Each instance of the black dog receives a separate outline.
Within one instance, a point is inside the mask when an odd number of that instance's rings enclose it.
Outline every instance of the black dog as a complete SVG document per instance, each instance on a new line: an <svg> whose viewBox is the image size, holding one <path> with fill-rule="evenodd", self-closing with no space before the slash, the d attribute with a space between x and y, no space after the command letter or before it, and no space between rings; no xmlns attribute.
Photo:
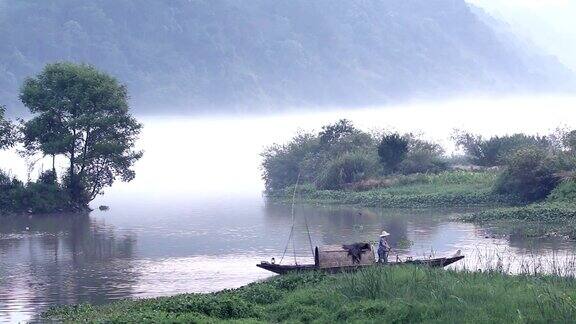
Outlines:
<svg viewBox="0 0 576 324"><path fill-rule="evenodd" d="M371 249L370 244L368 243L356 243L348 245L343 245L342 248L348 251L348 255L352 257L353 261L353 263L357 264L360 263L361 259L363 253Z"/></svg>

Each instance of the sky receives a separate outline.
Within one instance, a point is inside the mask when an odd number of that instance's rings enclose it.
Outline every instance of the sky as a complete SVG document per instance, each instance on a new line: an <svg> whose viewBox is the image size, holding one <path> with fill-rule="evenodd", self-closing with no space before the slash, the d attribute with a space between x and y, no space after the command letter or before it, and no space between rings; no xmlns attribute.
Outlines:
<svg viewBox="0 0 576 324"><path fill-rule="evenodd" d="M509 23L515 32L522 37L527 38L544 50L550 54L557 56L562 62L576 72L576 0L466 0L469 2L483 8L492 15Z"/></svg>

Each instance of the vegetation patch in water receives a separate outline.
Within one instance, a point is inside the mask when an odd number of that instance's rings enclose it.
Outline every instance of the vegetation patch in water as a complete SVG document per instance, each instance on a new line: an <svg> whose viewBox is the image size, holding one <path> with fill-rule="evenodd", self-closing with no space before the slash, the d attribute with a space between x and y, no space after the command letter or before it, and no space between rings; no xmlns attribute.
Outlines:
<svg viewBox="0 0 576 324"><path fill-rule="evenodd" d="M119 302L103 306L82 305L54 308L43 315L48 319L73 322L217 322L227 321L253 323L260 322L317 322L322 323L367 322L426 322L451 323L458 322L475 323L498 322L570 322L576 315L576 280L554 276L511 276L496 272L477 273L464 271L460 272L408 267L375 267L357 272L332 276L319 273L300 274L277 277L265 282L251 284L243 288L210 294L192 294L141 300Z"/></svg>
<svg viewBox="0 0 576 324"><path fill-rule="evenodd" d="M557 203L542 203L519 207L500 208L482 211L464 215L461 219L467 221L490 225L500 232L510 235L518 235L531 237L558 236L572 239L576 239L576 208L573 204Z"/></svg>
<svg viewBox="0 0 576 324"><path fill-rule="evenodd" d="M357 205L372 207L407 208L455 207L511 205L519 201L512 196L495 193L492 189L499 173L493 172L448 171L438 174L421 174L405 176L393 176L386 178L387 187L380 188L363 191L345 190L320 190L311 185L302 185L297 188L297 198L301 201L316 203L331 203ZM268 196L283 200L291 200L294 190L293 186L286 189L272 193Z"/></svg>

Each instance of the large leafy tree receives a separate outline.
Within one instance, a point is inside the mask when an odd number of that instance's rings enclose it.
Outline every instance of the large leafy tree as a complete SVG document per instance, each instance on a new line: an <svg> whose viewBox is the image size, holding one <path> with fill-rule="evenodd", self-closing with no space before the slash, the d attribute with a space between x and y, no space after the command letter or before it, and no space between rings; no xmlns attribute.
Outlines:
<svg viewBox="0 0 576 324"><path fill-rule="evenodd" d="M384 166L389 172L393 172L397 171L400 164L406 157L408 153L410 143L408 138L403 137L397 133L391 133L383 136L378 146L378 153L381 162Z"/></svg>
<svg viewBox="0 0 576 324"><path fill-rule="evenodd" d="M134 145L142 126L129 113L128 96L126 87L110 76L97 70L92 66L67 63L54 63L46 66L42 72L35 77L27 79L21 89L20 99L35 117L23 124L24 144L29 153L39 152L53 157L64 156L68 162L68 169L64 177L64 182L70 192L71 199L78 204L86 204L97 196L105 187L110 186L118 178L124 181L131 181L135 175L131 167L142 156L142 152L134 150Z"/></svg>
<svg viewBox="0 0 576 324"><path fill-rule="evenodd" d="M11 147L15 144L16 140L16 134L15 130L14 125L5 119L5 107L0 104L0 149L3 149Z"/></svg>

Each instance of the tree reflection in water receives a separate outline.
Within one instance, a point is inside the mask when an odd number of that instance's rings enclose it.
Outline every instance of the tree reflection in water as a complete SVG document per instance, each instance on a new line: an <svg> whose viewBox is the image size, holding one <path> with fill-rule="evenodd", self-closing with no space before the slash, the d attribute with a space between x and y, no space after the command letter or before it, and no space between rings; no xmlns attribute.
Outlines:
<svg viewBox="0 0 576 324"><path fill-rule="evenodd" d="M0 230L0 312L9 313L1 315L10 317L11 309L21 317L23 308L31 315L37 313L44 305L67 304L86 302L99 304L111 299L119 299L131 296L138 274L131 264L134 254L136 238L132 233L118 233L111 227L100 221L96 221L86 214L69 214L67 215L36 217L15 217L3 218ZM19 304L11 304L17 300Z"/></svg>
<svg viewBox="0 0 576 324"><path fill-rule="evenodd" d="M297 256L307 257L311 255L305 226L304 215L306 215L310 226L313 245L340 244L359 242L376 242L383 229L391 233L389 240L393 248L393 257L397 254L401 257L412 256L421 257L436 253L442 254L454 252L462 247L457 245L468 233L469 229L474 227L469 224L457 223L450 220L452 215L469 211L461 209L396 209L352 207L332 205L323 206L299 204L295 206L296 223L295 230ZM291 205L268 201L265 205L268 227L285 228L284 245L289 233L291 224Z"/></svg>

